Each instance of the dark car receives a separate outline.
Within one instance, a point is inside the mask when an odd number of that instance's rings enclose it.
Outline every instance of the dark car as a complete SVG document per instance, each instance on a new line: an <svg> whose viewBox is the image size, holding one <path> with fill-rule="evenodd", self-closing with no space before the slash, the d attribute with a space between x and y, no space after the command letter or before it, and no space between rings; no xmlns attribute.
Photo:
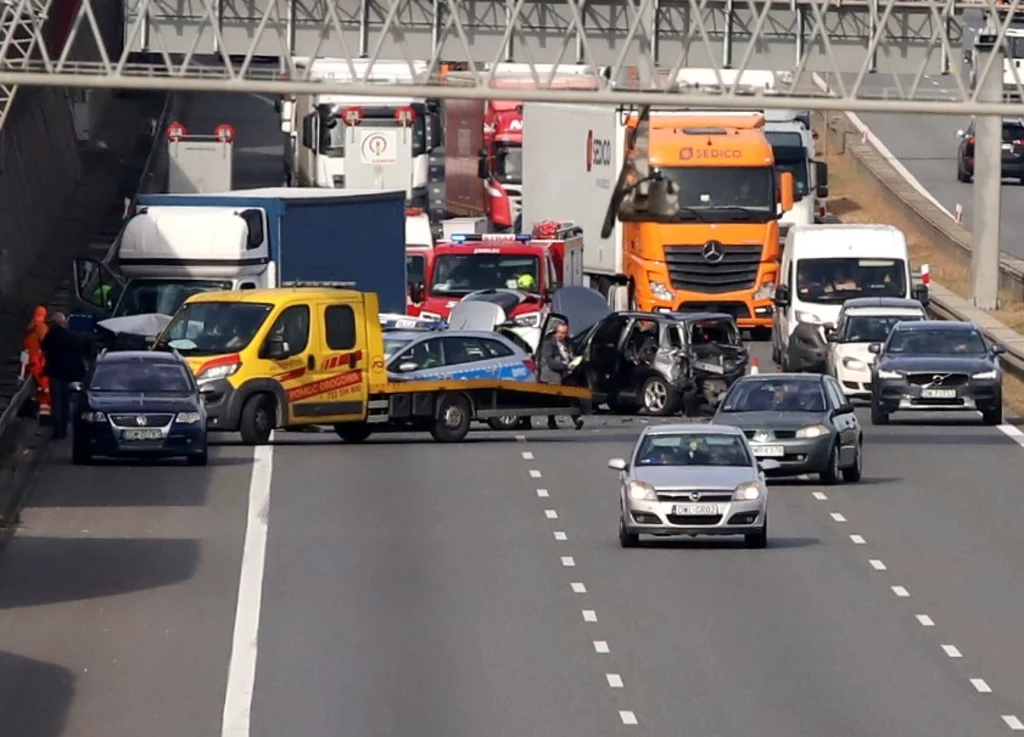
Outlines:
<svg viewBox="0 0 1024 737"><path fill-rule="evenodd" d="M967 322L926 320L900 323L893 328L884 344L872 343L868 351L878 356L872 371L871 420L876 425L888 424L890 413L897 411L975 410L981 413L985 425L999 425L1002 421L1002 372L997 358L1007 350L1004 346L987 342L977 325Z"/></svg>
<svg viewBox="0 0 1024 737"><path fill-rule="evenodd" d="M756 458L776 460L780 467L765 472L777 476L790 476L808 473L818 473L823 483L856 482L861 479L863 463L862 430L853 408L847 401L838 382L830 376L810 374L761 374L742 377L728 390L712 422L740 428L744 433Z"/></svg>
<svg viewBox="0 0 1024 737"><path fill-rule="evenodd" d="M176 353L141 351L105 352L98 356L86 380L72 389L77 391L73 414L73 463L89 464L95 457L185 457L191 465L206 465L208 458L206 414L197 384L184 360Z"/></svg>
<svg viewBox="0 0 1024 737"><path fill-rule="evenodd" d="M1024 118L1004 118L1002 122L1002 178L1018 178L1024 183ZM976 120L972 118L966 130L957 131L960 138L957 155L957 179L962 182L971 182L974 175L974 154L976 138Z"/></svg>

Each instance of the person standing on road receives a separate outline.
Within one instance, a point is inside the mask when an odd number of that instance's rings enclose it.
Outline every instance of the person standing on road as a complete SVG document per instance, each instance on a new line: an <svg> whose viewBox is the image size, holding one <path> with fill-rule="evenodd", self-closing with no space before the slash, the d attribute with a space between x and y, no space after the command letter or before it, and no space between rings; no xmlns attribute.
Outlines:
<svg viewBox="0 0 1024 737"><path fill-rule="evenodd" d="M36 389L35 399L37 406L39 420L42 425L48 422L51 416L52 402L48 380L45 374L44 356L42 349L42 342L48 332L47 317L47 310L43 305L35 308L32 320L26 328L23 343L23 380L31 376L35 383Z"/></svg>
<svg viewBox="0 0 1024 737"><path fill-rule="evenodd" d="M569 328L567 324L561 323L556 326L555 330L542 340L539 353L539 373L538 380L542 383L562 385L575 367L579 364L581 359L575 358L568 340ZM556 417L552 415L548 417L548 429L558 429ZM576 416L572 419L577 430L581 429L583 425L582 417Z"/></svg>
<svg viewBox="0 0 1024 737"><path fill-rule="evenodd" d="M45 370L50 382L53 406L53 438L57 440L66 438L70 412L70 383L83 380L85 372L85 366L82 347L77 338L67 327L67 318L63 313L55 312L52 317L51 326L42 342L42 348L45 359Z"/></svg>

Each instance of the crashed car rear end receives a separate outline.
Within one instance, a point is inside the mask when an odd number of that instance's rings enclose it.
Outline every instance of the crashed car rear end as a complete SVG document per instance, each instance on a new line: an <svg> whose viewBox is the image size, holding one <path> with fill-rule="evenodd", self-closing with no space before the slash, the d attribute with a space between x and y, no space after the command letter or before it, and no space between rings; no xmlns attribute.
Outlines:
<svg viewBox="0 0 1024 737"><path fill-rule="evenodd" d="M697 389L706 404L715 408L729 387L739 378L747 373L750 355L743 343L741 334L732 317L724 314L713 314L702 317L686 316L684 320L689 340L691 374Z"/></svg>

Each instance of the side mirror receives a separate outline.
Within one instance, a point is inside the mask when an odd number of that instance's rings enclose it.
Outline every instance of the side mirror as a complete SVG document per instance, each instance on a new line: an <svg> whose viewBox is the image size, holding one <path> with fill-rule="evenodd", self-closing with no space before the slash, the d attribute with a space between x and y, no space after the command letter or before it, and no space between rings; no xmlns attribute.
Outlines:
<svg viewBox="0 0 1024 737"><path fill-rule="evenodd" d="M1007 347L1002 344L994 344L991 348L991 352L993 356L1003 355L1003 354L1007 353Z"/></svg>
<svg viewBox="0 0 1024 737"><path fill-rule="evenodd" d="M827 193L828 179L828 164L822 161L814 161L815 173L815 180L820 192L821 188L824 188ZM827 195L818 195L821 196L828 196Z"/></svg>
<svg viewBox="0 0 1024 737"><path fill-rule="evenodd" d="M202 401L205 402L209 400L215 393L215 389L211 386L207 385L201 385L199 388L199 394Z"/></svg>
<svg viewBox="0 0 1024 737"><path fill-rule="evenodd" d="M778 307L788 307L791 303L790 287L786 285L780 285L775 289L774 300L774 304Z"/></svg>
<svg viewBox="0 0 1024 737"><path fill-rule="evenodd" d="M302 120L301 142L303 147L315 151L320 147L317 144L316 124L318 115L315 111L305 116Z"/></svg>
<svg viewBox="0 0 1024 737"><path fill-rule="evenodd" d="M844 403L837 408L832 412L833 416L848 414L855 412L853 405L849 403Z"/></svg>
<svg viewBox="0 0 1024 737"><path fill-rule="evenodd" d="M70 382L68 387L71 392L83 392L83 386L82 382Z"/></svg>
<svg viewBox="0 0 1024 737"><path fill-rule="evenodd" d="M840 343L840 337L838 333L833 330L826 333L826 341L829 343Z"/></svg>
<svg viewBox="0 0 1024 737"><path fill-rule="evenodd" d="M608 468L619 471L624 471L628 469L628 465L625 459L619 458L614 458L609 460L607 464Z"/></svg>
<svg viewBox="0 0 1024 737"><path fill-rule="evenodd" d="M414 362L402 362L398 367L399 372L406 373L415 371L419 369L419 365Z"/></svg>
<svg viewBox="0 0 1024 737"><path fill-rule="evenodd" d="M410 284L409 291L410 300L414 303L420 303L423 301L425 288L423 284Z"/></svg>
<svg viewBox="0 0 1024 737"><path fill-rule="evenodd" d="M913 286L913 298L920 302L923 306L927 307L929 303L930 299L928 286L924 284L918 284Z"/></svg>
<svg viewBox="0 0 1024 737"><path fill-rule="evenodd" d="M487 149L481 148L478 154L478 166L477 175L479 179L484 180L489 179L490 173L488 163L488 153Z"/></svg>
<svg viewBox="0 0 1024 737"><path fill-rule="evenodd" d="M762 459L758 461L758 466L761 471L774 471L780 469L781 465L779 461L772 459Z"/></svg>
<svg viewBox="0 0 1024 737"><path fill-rule="evenodd" d="M827 199L829 196L829 189L827 185L819 185L816 189L816 196L820 199Z"/></svg>
<svg viewBox="0 0 1024 737"><path fill-rule="evenodd" d="M869 344L868 349L869 353L877 355L881 353L881 343L875 343Z"/></svg>
<svg viewBox="0 0 1024 737"><path fill-rule="evenodd" d="M789 212L794 206L794 178L791 172L782 172L779 178L779 195L778 199L781 206L782 212Z"/></svg>
<svg viewBox="0 0 1024 737"><path fill-rule="evenodd" d="M287 343L279 339L271 339L267 344L266 356L272 360L280 360L287 357L289 354L289 347Z"/></svg>

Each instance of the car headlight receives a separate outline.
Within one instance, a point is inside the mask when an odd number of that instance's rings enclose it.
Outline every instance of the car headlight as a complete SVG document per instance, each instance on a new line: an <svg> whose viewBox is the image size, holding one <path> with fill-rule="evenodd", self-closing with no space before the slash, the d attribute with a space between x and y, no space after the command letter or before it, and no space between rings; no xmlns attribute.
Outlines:
<svg viewBox="0 0 1024 737"><path fill-rule="evenodd" d="M775 283L772 281L768 281L761 285L753 297L754 300L760 300L772 298L775 288Z"/></svg>
<svg viewBox="0 0 1024 737"><path fill-rule="evenodd" d="M972 375L972 379L983 380L993 380L998 378L998 371L994 369L977 373Z"/></svg>
<svg viewBox="0 0 1024 737"><path fill-rule="evenodd" d="M106 422L107 418L104 412L100 412L87 411L80 414L83 421L97 423Z"/></svg>
<svg viewBox="0 0 1024 737"><path fill-rule="evenodd" d="M737 485L732 497L733 501L751 501L759 499L761 495L761 490L759 484L752 482Z"/></svg>
<svg viewBox="0 0 1024 737"><path fill-rule="evenodd" d="M429 320L441 320L442 318L441 314L425 311L421 311L419 316L424 319Z"/></svg>
<svg viewBox="0 0 1024 737"><path fill-rule="evenodd" d="M238 361L234 363L217 365L205 370L196 377L197 381L212 381L226 378L237 372L241 365Z"/></svg>
<svg viewBox="0 0 1024 737"><path fill-rule="evenodd" d="M200 421L201 418L199 412L181 412L177 414L176 423L187 424L194 424Z"/></svg>
<svg viewBox="0 0 1024 737"><path fill-rule="evenodd" d="M796 437L799 438L809 439L822 437L830 433L829 428L823 425L813 425L798 429L796 433Z"/></svg>
<svg viewBox="0 0 1024 737"><path fill-rule="evenodd" d="M902 374L898 371L894 371L884 370L880 369L877 373L877 378L885 380L897 379L902 378Z"/></svg>
<svg viewBox="0 0 1024 737"><path fill-rule="evenodd" d="M842 360L844 368L855 371L863 371L867 369L867 365L862 361L855 358L847 357Z"/></svg>
<svg viewBox="0 0 1024 737"><path fill-rule="evenodd" d="M628 485L628 494L631 499L635 501L656 501L657 499L653 486L647 483L640 481L630 481Z"/></svg>
<svg viewBox="0 0 1024 737"><path fill-rule="evenodd" d="M669 286L661 282L651 281L649 284L652 294L656 299L665 300L673 300L675 295Z"/></svg>
<svg viewBox="0 0 1024 737"><path fill-rule="evenodd" d="M812 325L822 325L822 320L816 315L809 312L798 310L794 310L796 319L800 322Z"/></svg>
<svg viewBox="0 0 1024 737"><path fill-rule="evenodd" d="M540 327L541 321L541 316L540 312L532 312L530 313L526 313L513 317L513 323L519 327Z"/></svg>

